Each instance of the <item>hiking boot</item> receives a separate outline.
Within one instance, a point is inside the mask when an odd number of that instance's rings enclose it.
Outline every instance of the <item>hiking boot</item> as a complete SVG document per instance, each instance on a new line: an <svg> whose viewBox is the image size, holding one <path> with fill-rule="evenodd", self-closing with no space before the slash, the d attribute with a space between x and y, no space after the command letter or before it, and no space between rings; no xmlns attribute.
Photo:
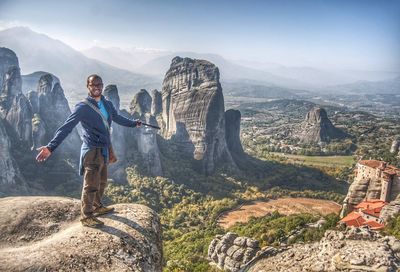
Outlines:
<svg viewBox="0 0 400 272"><path fill-rule="evenodd" d="M95 227L100 227L104 225L104 224L105 223L100 220L93 216L94 217L88 217L80 220L83 226L97 228Z"/></svg>
<svg viewBox="0 0 400 272"><path fill-rule="evenodd" d="M94 215L97 216L113 212L114 210L114 208L112 207L101 206L101 207L96 208L93 212Z"/></svg>

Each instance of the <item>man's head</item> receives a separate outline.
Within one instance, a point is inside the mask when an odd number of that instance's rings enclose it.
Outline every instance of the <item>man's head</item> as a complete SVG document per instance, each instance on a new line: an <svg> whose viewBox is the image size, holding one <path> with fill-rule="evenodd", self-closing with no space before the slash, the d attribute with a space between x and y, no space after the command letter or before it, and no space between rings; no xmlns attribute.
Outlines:
<svg viewBox="0 0 400 272"><path fill-rule="evenodd" d="M96 74L92 74L94 75L90 75L87 79L87 87L89 91L90 96L91 96L94 98L102 96L103 84L101 77Z"/></svg>

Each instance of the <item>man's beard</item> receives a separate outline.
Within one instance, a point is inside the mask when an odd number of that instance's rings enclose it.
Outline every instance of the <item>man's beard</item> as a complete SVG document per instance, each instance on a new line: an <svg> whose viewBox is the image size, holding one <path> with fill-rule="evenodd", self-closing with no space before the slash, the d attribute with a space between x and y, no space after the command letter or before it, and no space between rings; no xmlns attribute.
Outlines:
<svg viewBox="0 0 400 272"><path fill-rule="evenodd" d="M100 97L102 95L102 91L97 91L99 92L95 91L90 91L89 93L91 97Z"/></svg>

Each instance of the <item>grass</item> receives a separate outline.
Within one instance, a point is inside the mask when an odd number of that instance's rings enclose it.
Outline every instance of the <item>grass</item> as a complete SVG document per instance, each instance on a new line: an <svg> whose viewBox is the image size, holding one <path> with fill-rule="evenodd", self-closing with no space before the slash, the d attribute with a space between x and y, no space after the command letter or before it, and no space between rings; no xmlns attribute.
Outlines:
<svg viewBox="0 0 400 272"><path fill-rule="evenodd" d="M332 167L337 167L341 168L346 167L352 167L355 162L356 162L353 156L350 155L346 156L312 156L296 155L274 152L269 153L273 156L283 157L281 158L285 159L288 163L298 164L308 166Z"/></svg>

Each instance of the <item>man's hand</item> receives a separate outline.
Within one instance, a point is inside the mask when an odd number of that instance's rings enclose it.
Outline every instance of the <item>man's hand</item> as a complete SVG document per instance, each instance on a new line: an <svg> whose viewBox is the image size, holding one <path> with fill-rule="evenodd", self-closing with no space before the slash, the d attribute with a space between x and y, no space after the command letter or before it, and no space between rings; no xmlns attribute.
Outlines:
<svg viewBox="0 0 400 272"><path fill-rule="evenodd" d="M142 122L138 119L134 121L136 121L136 127L141 127L142 123Z"/></svg>
<svg viewBox="0 0 400 272"><path fill-rule="evenodd" d="M37 161L40 162L47 160L50 156L51 155L51 151L45 146L43 146L36 149L39 151L40 151L36 158Z"/></svg>

